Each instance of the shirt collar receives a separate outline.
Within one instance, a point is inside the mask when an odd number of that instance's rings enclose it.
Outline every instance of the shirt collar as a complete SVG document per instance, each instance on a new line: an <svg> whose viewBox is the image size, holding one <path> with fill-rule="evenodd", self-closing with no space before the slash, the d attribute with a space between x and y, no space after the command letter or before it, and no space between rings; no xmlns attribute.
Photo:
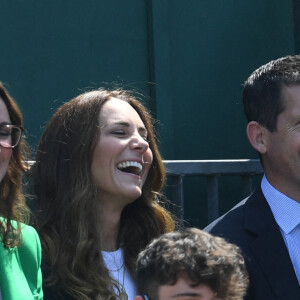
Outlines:
<svg viewBox="0 0 300 300"><path fill-rule="evenodd" d="M280 192L271 185L264 174L261 184L262 191L270 207L275 219L277 223L280 227L285 233L285 234L289 234L292 230L299 225L300 221L300 203L288 197Z"/></svg>

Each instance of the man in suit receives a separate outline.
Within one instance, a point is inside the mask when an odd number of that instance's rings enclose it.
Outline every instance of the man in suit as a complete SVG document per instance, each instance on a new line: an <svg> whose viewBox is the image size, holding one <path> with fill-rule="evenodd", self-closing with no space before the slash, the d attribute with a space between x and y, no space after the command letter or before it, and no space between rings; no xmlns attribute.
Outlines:
<svg viewBox="0 0 300 300"><path fill-rule="evenodd" d="M270 62L254 71L244 85L243 98L244 110L248 120L247 135L251 144L259 153L264 170L264 176L259 187L249 197L238 204L234 208L204 229L210 233L224 237L229 241L236 244L242 249L247 265L250 278L250 285L246 299L257 300L300 300L300 155L300 55L287 56Z"/></svg>

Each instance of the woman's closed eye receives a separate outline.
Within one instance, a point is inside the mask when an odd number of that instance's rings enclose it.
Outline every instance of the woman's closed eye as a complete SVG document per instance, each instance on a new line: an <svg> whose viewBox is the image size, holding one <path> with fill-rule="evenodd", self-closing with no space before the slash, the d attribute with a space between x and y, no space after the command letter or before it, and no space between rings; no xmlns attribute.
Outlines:
<svg viewBox="0 0 300 300"><path fill-rule="evenodd" d="M126 131L122 130L113 130L115 131L110 132L114 135L118 137L125 137L129 134ZM149 144L148 135L141 134L140 136L147 142L148 142Z"/></svg>
<svg viewBox="0 0 300 300"><path fill-rule="evenodd" d="M2 137L6 137L10 136L11 132L10 130L6 129L0 129L0 136Z"/></svg>
<svg viewBox="0 0 300 300"><path fill-rule="evenodd" d="M126 132L123 130L116 130L112 131L112 134L118 136L122 137L126 135Z"/></svg>
<svg viewBox="0 0 300 300"><path fill-rule="evenodd" d="M141 135L141 136L145 141L149 143L149 139L147 135L145 136L146 135Z"/></svg>

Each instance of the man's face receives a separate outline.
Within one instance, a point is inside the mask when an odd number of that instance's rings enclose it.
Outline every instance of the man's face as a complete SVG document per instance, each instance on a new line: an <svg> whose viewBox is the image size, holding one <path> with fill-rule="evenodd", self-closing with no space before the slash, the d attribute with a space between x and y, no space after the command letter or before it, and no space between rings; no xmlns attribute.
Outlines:
<svg viewBox="0 0 300 300"><path fill-rule="evenodd" d="M263 157L264 168L268 181L277 189L284 194L300 203L300 85L282 86L282 97L285 107L284 111L277 116L277 131L271 132L265 129L265 134L266 150L262 157Z"/></svg>
<svg viewBox="0 0 300 300"><path fill-rule="evenodd" d="M215 294L209 286L204 284L201 284L195 287L191 285L190 280L183 278L179 278L175 285L164 285L160 286L159 291L159 300L223 300L215 296Z"/></svg>

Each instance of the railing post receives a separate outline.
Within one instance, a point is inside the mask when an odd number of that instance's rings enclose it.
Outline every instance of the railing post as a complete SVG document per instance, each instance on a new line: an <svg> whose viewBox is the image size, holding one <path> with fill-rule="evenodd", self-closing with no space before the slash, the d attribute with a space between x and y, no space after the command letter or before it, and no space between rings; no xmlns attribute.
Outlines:
<svg viewBox="0 0 300 300"><path fill-rule="evenodd" d="M218 191L218 178L217 174L212 176L207 176L207 193L208 213L208 223L210 223L219 217L219 210Z"/></svg>
<svg viewBox="0 0 300 300"><path fill-rule="evenodd" d="M242 197L244 198L248 196L249 196L252 191L252 176L249 174L245 175L240 176L242 177Z"/></svg>
<svg viewBox="0 0 300 300"><path fill-rule="evenodd" d="M184 219L184 202L183 183L183 175L173 175L171 176L172 180L172 202L175 204L174 209L174 213L178 218L180 223L181 222L182 223Z"/></svg>
<svg viewBox="0 0 300 300"><path fill-rule="evenodd" d="M184 218L184 210L183 187L182 182L183 176L206 176L207 180L207 194L208 216L207 218L209 223L215 220L219 215L218 182L218 176L242 176L243 184L242 188L243 196L248 196L252 191L252 180L254 175L263 175L263 169L259 160L257 159L232 159L230 160L163 160L169 177L173 178L173 201L177 207L177 216L180 218Z"/></svg>

